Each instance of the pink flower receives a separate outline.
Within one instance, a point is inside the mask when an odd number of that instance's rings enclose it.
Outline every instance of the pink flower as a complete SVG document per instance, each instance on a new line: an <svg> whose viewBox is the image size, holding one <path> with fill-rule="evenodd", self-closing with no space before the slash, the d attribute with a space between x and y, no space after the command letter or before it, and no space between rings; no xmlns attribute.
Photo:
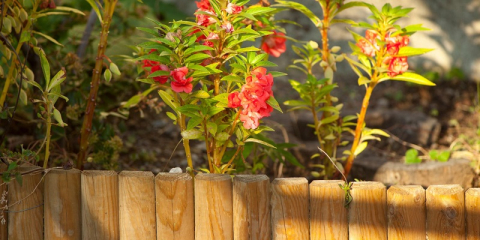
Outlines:
<svg viewBox="0 0 480 240"><path fill-rule="evenodd" d="M239 92L234 92L230 94L229 93L228 100L228 107L231 108L236 108L240 106L241 106L241 101L238 96L239 96Z"/></svg>
<svg viewBox="0 0 480 240"><path fill-rule="evenodd" d="M403 73L408 70L408 66L407 57L394 57L396 58L392 58L391 62L390 62L388 70L389 70L388 75L391 77L395 77L395 76Z"/></svg>
<svg viewBox="0 0 480 240"><path fill-rule="evenodd" d="M151 73L158 71L169 71L169 69L166 65L162 64L158 64L160 65L156 65L151 68ZM158 77L153 77L154 81L158 82L162 84L166 83L168 79L168 76L156 76Z"/></svg>
<svg viewBox="0 0 480 240"><path fill-rule="evenodd" d="M279 57L282 53L286 51L286 44L285 46L286 39L282 36L285 36L285 34L274 30L273 34L263 37L264 38L261 47L265 52L275 57Z"/></svg>
<svg viewBox="0 0 480 240"><path fill-rule="evenodd" d="M199 2L195 2L198 8L203 11L208 10L213 10L209 1L210 0L202 0Z"/></svg>
<svg viewBox="0 0 480 240"><path fill-rule="evenodd" d="M227 13L232 14L237 14L241 12L242 12L243 8L242 6L238 6L232 3L228 3L226 10Z"/></svg>
<svg viewBox="0 0 480 240"><path fill-rule="evenodd" d="M359 47L361 51L361 52L368 56L372 57L375 56L375 51L376 51L372 43L365 39L360 39L355 45Z"/></svg>
<svg viewBox="0 0 480 240"><path fill-rule="evenodd" d="M407 36L400 36L398 35L394 37L388 37L384 40L386 40L387 52L388 53L392 56L397 55L400 48L408 45L409 43L409 37Z"/></svg>
<svg viewBox="0 0 480 240"><path fill-rule="evenodd" d="M233 25L229 22L226 22L221 26L224 30L225 28L226 33L230 33L234 31L234 29Z"/></svg>
<svg viewBox="0 0 480 240"><path fill-rule="evenodd" d="M193 87L192 83L193 77L187 78L185 77L188 73L188 68L186 67L181 67L171 71L170 76L172 76L174 80L174 81L171 82L171 87L173 91L178 92L182 92L189 93L192 91Z"/></svg>
<svg viewBox="0 0 480 240"><path fill-rule="evenodd" d="M240 114L240 119L243 123L244 128L247 129L254 129L258 128L259 124L259 119L261 118L260 114L256 112L252 112L245 110L243 110Z"/></svg>
<svg viewBox="0 0 480 240"><path fill-rule="evenodd" d="M198 14L197 17L197 25L205 26L206 27L216 22L216 20L212 17L210 15L204 14ZM212 15L214 15L216 14L212 11L206 10L202 10Z"/></svg>

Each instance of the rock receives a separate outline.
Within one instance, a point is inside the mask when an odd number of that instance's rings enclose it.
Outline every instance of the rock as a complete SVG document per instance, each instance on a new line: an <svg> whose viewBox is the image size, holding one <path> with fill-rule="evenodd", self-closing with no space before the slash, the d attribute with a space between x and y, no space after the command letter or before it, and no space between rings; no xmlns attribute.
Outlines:
<svg viewBox="0 0 480 240"><path fill-rule="evenodd" d="M351 174L353 178L358 178L362 180L382 182L387 185L411 185L409 184L421 185L425 187L436 184L458 184L465 188L472 187L472 182L475 177L475 174L470 165L470 161L465 159L452 159L446 162L435 162L431 161L419 164L412 164L408 165L401 162L389 162L372 157L374 158L357 159L354 163Z"/></svg>

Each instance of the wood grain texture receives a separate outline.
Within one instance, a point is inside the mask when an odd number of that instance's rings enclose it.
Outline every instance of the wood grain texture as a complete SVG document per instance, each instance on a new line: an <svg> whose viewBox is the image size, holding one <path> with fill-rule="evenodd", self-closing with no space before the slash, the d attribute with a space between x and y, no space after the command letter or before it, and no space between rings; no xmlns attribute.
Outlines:
<svg viewBox="0 0 480 240"><path fill-rule="evenodd" d="M276 178L271 184L272 193L271 197L272 215L272 224L273 240L309 240L309 196L308 181L304 178Z"/></svg>
<svg viewBox="0 0 480 240"><path fill-rule="evenodd" d="M66 170L58 169L53 169L48 172L45 177L44 189L45 193L44 203L44 209L45 239L54 240L81 240L81 199L80 195L81 189L81 171L77 169Z"/></svg>
<svg viewBox="0 0 480 240"><path fill-rule="evenodd" d="M169 239L170 240L193 240L195 235L194 230L194 203L193 184L192 177L187 173L182 173L178 174L174 173L159 173L155 179L156 210L157 230L157 240Z"/></svg>
<svg viewBox="0 0 480 240"><path fill-rule="evenodd" d="M82 240L119 240L119 205L118 200L119 196L118 187L118 176L116 172L112 171L108 171L88 170L81 173L81 191L82 213Z"/></svg>
<svg viewBox="0 0 480 240"><path fill-rule="evenodd" d="M119 175L119 214L120 240L129 240L133 239L152 240L156 239L155 198L154 176L152 172L136 171L122 171Z"/></svg>
<svg viewBox="0 0 480 240"><path fill-rule="evenodd" d="M8 190L7 185L0 177L0 239L5 240L7 239L8 235L8 213L6 207L8 203ZM7 166L3 164L1 164L0 169L2 172L7 170Z"/></svg>
<svg viewBox="0 0 480 240"><path fill-rule="evenodd" d="M459 185L432 185L426 190L427 224L427 234L429 240L461 239L465 239L465 216L464 214L465 210L464 193L463 188Z"/></svg>
<svg viewBox="0 0 480 240"><path fill-rule="evenodd" d="M382 183L374 182L355 182L352 187L351 194L353 198L352 202L350 203L349 216L349 240L375 240L380 239L382 240L387 239L387 204L386 188Z"/></svg>
<svg viewBox="0 0 480 240"><path fill-rule="evenodd" d="M236 175L233 184L233 208L234 240L271 240L270 209L270 179L265 175Z"/></svg>
<svg viewBox="0 0 480 240"><path fill-rule="evenodd" d="M413 185L409 186L393 186L388 189L387 194L388 216L388 239L397 239L422 240L426 239L426 223L425 190L420 185Z"/></svg>
<svg viewBox="0 0 480 240"><path fill-rule="evenodd" d="M233 212L232 189L232 181L230 175L220 174L207 174L199 173L195 178L195 240L229 240L233 239Z"/></svg>
<svg viewBox="0 0 480 240"><path fill-rule="evenodd" d="M471 188L466 191L465 196L466 221L467 229L466 227L467 235L467 240L476 240L480 238L480 188Z"/></svg>
<svg viewBox="0 0 480 240"><path fill-rule="evenodd" d="M320 240L334 239L339 240L344 240L348 239L348 229L347 208L344 207L344 203L345 197L344 192L339 185L344 183L344 181L336 180L316 180L311 183L309 187L310 197L310 233L311 239Z"/></svg>
<svg viewBox="0 0 480 240"><path fill-rule="evenodd" d="M43 239L43 191L44 188L42 180L43 172L37 172L30 174L22 175L23 182L21 186L14 178L8 186L8 203L9 207L8 220L8 240L21 240L30 239L34 240L39 239ZM20 167L16 170L23 172L39 169L39 167Z"/></svg>

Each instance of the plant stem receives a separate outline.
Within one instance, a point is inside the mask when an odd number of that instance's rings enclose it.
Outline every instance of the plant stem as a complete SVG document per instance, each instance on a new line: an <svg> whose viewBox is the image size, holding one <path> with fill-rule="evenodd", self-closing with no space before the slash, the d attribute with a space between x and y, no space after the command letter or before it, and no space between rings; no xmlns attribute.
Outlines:
<svg viewBox="0 0 480 240"><path fill-rule="evenodd" d="M103 66L103 59L102 57L105 53L108 37L109 29L112 19L116 4L118 0L105 0L105 6L103 14L103 21L102 28L100 36L100 41L98 47L96 60L95 67L93 71L92 81L90 87L90 91L89 96L87 100L87 105L81 132L80 150L78 155L77 164L77 169L83 169L83 163L86 159L88 144L88 140L90 136L92 129L92 122L94 114L96 103L96 99L99 87L100 82L100 78Z"/></svg>
<svg viewBox="0 0 480 240"><path fill-rule="evenodd" d="M48 166L48 164L50 152L49 147L50 147L51 131L51 124L52 126L51 117L52 114L51 109L54 107L50 105L52 104L48 98L47 93L46 93L44 97L45 98L47 102L46 107L47 112L46 123L46 137L45 135L46 140L45 153L45 157L43 167L45 170Z"/></svg>
<svg viewBox="0 0 480 240"><path fill-rule="evenodd" d="M364 97L360 114L357 123L355 131L355 135L353 143L350 151L351 151L346 163L345 168L345 176L349 177L348 176L349 173L353 164L353 161L355 157L355 152L358 146L360 140L361 134L363 128L364 122L365 117L369 103L369 100L371 96L373 90L376 85L376 82L372 81L369 85L367 89Z"/></svg>

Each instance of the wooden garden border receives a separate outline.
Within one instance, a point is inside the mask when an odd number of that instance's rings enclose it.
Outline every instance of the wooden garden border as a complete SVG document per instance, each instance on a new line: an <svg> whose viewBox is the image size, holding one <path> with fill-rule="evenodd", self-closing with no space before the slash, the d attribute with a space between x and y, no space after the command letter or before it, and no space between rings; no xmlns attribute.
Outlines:
<svg viewBox="0 0 480 240"><path fill-rule="evenodd" d="M189 174L160 173L155 177L151 172L125 171L118 174L113 171L85 171L52 169L45 176L40 172L24 175L22 187L16 182L0 185L0 192L8 191L8 212L3 213L9 221L0 227L0 239L17 240L34 239L76 239L95 240L120 239L231 240L250 240L289 239L293 240L324 239L426 239L427 234L430 240L441 239L480 239L480 188L471 188L466 191L458 185L431 185L426 191L420 186L394 186L387 189L383 184L376 182L354 182L351 194L354 198L348 209L344 207L344 192L338 185L344 181L313 181L310 185L305 178L281 178L271 181L264 175L240 175L233 178L227 175L207 174L197 174L194 184Z"/></svg>

